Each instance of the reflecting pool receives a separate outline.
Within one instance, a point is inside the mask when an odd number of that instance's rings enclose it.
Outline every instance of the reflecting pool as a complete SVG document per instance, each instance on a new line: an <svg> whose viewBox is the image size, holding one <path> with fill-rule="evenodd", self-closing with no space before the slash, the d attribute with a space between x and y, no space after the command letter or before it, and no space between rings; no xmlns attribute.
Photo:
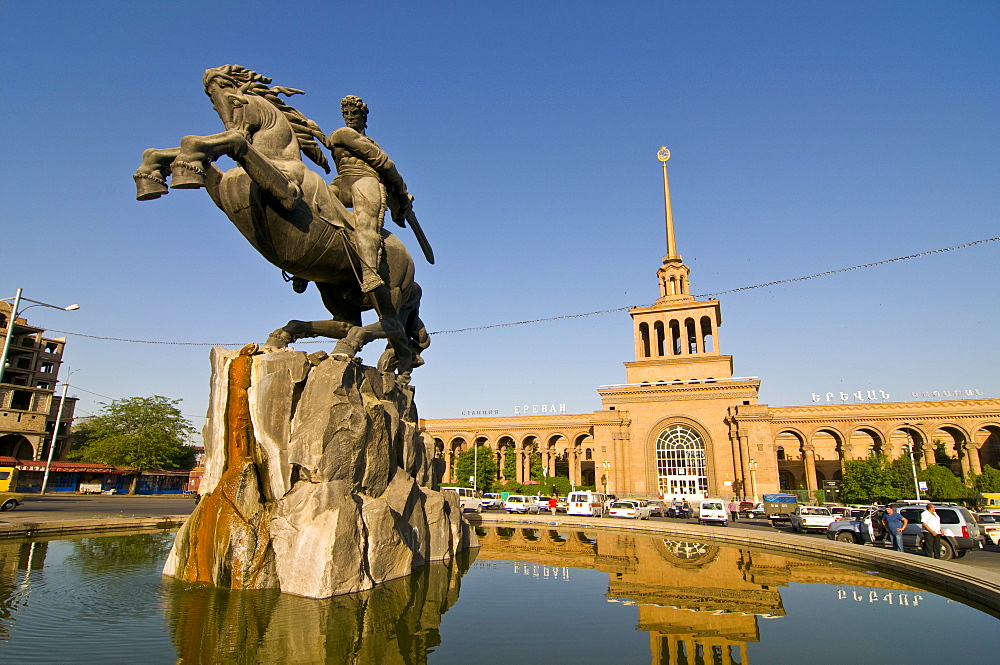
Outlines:
<svg viewBox="0 0 1000 665"><path fill-rule="evenodd" d="M756 549L616 532L509 528L478 529L483 547L451 565L435 564L417 574L363 593L320 601L273 593L227 591L177 582L159 575L174 534L161 532L32 542L0 541L0 663L322 663L366 665L384 663L504 663L557 665L563 663L743 664L838 663L996 662L995 645L1000 643L1000 619L894 576Z"/></svg>

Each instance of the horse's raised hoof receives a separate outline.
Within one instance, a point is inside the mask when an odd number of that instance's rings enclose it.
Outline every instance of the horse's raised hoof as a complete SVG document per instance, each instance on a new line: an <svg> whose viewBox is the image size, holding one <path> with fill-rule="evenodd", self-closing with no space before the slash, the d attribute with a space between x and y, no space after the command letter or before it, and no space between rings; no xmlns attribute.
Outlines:
<svg viewBox="0 0 1000 665"><path fill-rule="evenodd" d="M205 186L205 178L207 173L200 164L192 162L185 162L178 160L174 160L171 165L171 177L170 188L179 189L197 189Z"/></svg>
<svg viewBox="0 0 1000 665"><path fill-rule="evenodd" d="M270 334L265 342L264 346L275 349L286 348L293 340L290 334L282 329L277 329Z"/></svg>
<svg viewBox="0 0 1000 665"><path fill-rule="evenodd" d="M341 339L338 342L330 356L339 359L353 359L361 348L347 339Z"/></svg>
<svg viewBox="0 0 1000 665"><path fill-rule="evenodd" d="M132 176L136 182L137 194L136 198L140 201L153 200L169 192L166 181L161 178L149 174L137 173Z"/></svg>

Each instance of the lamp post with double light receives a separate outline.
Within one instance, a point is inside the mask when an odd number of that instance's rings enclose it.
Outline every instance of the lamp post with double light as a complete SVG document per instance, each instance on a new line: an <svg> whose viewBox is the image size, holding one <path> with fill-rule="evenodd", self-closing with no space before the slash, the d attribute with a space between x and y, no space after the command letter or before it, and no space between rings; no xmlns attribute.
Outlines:
<svg viewBox="0 0 1000 665"><path fill-rule="evenodd" d="M11 310L11 315L7 325L7 330L4 342L2 353L0 353L0 383L3 382L3 372L5 371L10 347L14 334L14 328L16 321L23 312L32 307L38 306L42 306L65 311L70 311L79 309L79 304L73 304L65 307L61 307L38 301L22 297L22 289L18 288L14 297L4 298L0 299L0 301L12 301ZM20 305L22 301L33 303L24 308L19 310Z"/></svg>

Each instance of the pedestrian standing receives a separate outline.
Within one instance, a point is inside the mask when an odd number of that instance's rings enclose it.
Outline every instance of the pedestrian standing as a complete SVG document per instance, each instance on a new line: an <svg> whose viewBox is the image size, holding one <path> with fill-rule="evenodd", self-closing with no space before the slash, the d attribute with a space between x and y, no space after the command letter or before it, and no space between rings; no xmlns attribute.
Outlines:
<svg viewBox="0 0 1000 665"><path fill-rule="evenodd" d="M548 506L552 515L556 515L558 502L557 498L554 496L550 497L548 502Z"/></svg>
<svg viewBox="0 0 1000 665"><path fill-rule="evenodd" d="M731 520L734 521L738 520L738 516L739 506L734 499L729 502L728 507L728 512L729 510Z"/></svg>
<svg viewBox="0 0 1000 665"><path fill-rule="evenodd" d="M692 513L691 505L689 501L685 498L682 504L682 509L684 518L687 519L691 517Z"/></svg>
<svg viewBox="0 0 1000 665"><path fill-rule="evenodd" d="M889 538L892 547L895 551L904 552L903 541L903 531L908 523L908 520L890 506L885 509L885 514L882 520Z"/></svg>
<svg viewBox="0 0 1000 665"><path fill-rule="evenodd" d="M924 549L928 556L938 559L940 558L941 542L941 521L933 504L928 503L925 510L921 514L921 525L923 529L924 543Z"/></svg>

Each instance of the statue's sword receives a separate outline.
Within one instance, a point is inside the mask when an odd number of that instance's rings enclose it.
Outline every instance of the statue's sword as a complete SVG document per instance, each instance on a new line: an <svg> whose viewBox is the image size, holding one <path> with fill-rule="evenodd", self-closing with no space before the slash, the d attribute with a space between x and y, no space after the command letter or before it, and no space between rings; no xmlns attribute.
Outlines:
<svg viewBox="0 0 1000 665"><path fill-rule="evenodd" d="M434 256L433 251L412 209L406 214L405 219L409 224L419 244L428 263L434 264Z"/></svg>

